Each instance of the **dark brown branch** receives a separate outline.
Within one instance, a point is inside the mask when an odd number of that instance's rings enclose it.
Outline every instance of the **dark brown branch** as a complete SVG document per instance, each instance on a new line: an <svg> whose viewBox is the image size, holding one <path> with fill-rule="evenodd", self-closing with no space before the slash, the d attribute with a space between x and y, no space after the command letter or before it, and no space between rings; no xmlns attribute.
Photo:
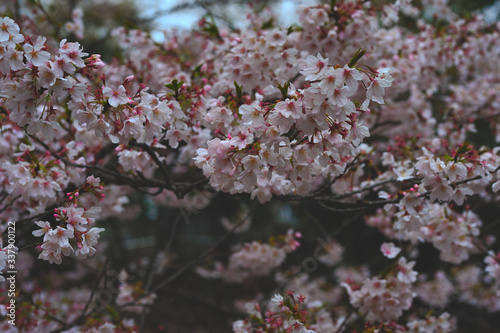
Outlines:
<svg viewBox="0 0 500 333"><path fill-rule="evenodd" d="M18 220L16 220L16 223L22 223L32 221L32 220L41 218L44 216L50 215L54 213L53 209L50 209L36 215L22 219ZM60 206L62 203L56 206L56 207Z"/></svg>
<svg viewBox="0 0 500 333"><path fill-rule="evenodd" d="M353 191L348 193L349 195L315 198L321 206L329 210L337 212L348 212L361 210L378 207L381 207L387 204L391 204L398 203L400 199L387 200L367 201L358 201L354 202L344 201L339 201L338 199L358 193L360 193L360 191L364 191L364 188L359 190ZM451 183L449 185L455 186L484 178L480 175L474 177ZM432 192L431 190L425 192L420 195L421 198L428 198ZM383 182L369 186L372 188L378 186ZM332 205L331 206L324 203L325 201ZM421 180L417 178L412 179L413 180Z"/></svg>
<svg viewBox="0 0 500 333"><path fill-rule="evenodd" d="M79 168L92 169L102 173L105 175L95 174L98 176L104 181L110 183L118 185L125 185L130 186L140 192L150 195L157 195L164 189L173 190L177 197L181 199L192 190L208 183L210 181L206 178L189 184L181 183L170 184L167 182L156 180L147 179L143 175L141 180L134 179L117 172L112 171L108 169L93 165L90 165L74 163L62 157L59 153L55 152L46 144L39 139L32 135L28 135L34 140L45 148L52 156L70 166ZM150 193L141 189L142 188L157 188L158 192ZM162 172L167 172L167 171L163 163L156 157ZM156 156L153 150L152 152L153 156Z"/></svg>
<svg viewBox="0 0 500 333"><path fill-rule="evenodd" d="M110 176L114 177L114 179L106 178L108 180L112 183L120 185L127 185L131 186L135 188L142 187L156 187L167 188L165 183L158 181L145 179L144 181L140 182L132 178L130 178L122 174L94 165L90 165L74 163L64 158L60 155L52 150L49 146L39 139L32 135L28 135L35 141L43 146L52 156L70 166L80 168L91 169L96 170Z"/></svg>
<svg viewBox="0 0 500 333"><path fill-rule="evenodd" d="M364 187L347 193L336 195L334 195L334 198L339 199L346 198L356 194L371 190L379 186L398 181L394 178L392 178L387 180Z"/></svg>
<svg viewBox="0 0 500 333"><path fill-rule="evenodd" d="M397 203L401 200L397 199L392 200L388 200L368 201L355 202L331 201L329 203L334 205L332 206L326 205L323 201L318 201L319 204L326 209L336 212L351 212L365 210L373 208L383 207L387 204L392 204Z"/></svg>
<svg viewBox="0 0 500 333"><path fill-rule="evenodd" d="M209 179L205 178L190 184L178 183L174 184L174 192L179 199L181 199L187 194L194 189L198 188L209 183Z"/></svg>
<svg viewBox="0 0 500 333"><path fill-rule="evenodd" d="M130 146L138 147L142 149L148 153L148 154L159 168L162 174L164 180L167 187L167 189L172 189L172 186L171 177L168 170L165 165L158 157L156 153L152 147L144 143L137 143L135 140L130 142L129 143Z"/></svg>
<svg viewBox="0 0 500 333"><path fill-rule="evenodd" d="M112 152L114 151L117 146L116 144L109 144L105 146L95 155L95 162L97 163L107 155Z"/></svg>

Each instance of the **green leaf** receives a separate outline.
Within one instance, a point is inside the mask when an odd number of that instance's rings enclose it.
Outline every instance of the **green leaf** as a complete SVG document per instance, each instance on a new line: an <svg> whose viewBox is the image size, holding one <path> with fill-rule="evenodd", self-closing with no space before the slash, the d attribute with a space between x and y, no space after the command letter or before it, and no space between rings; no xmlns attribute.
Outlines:
<svg viewBox="0 0 500 333"><path fill-rule="evenodd" d="M304 30L303 27L299 26L296 24L291 24L291 25L287 27L287 35L289 35L294 32L300 32Z"/></svg>
<svg viewBox="0 0 500 333"><path fill-rule="evenodd" d="M261 29L262 30L266 30L274 28L275 24L274 26L274 19L272 18L262 24Z"/></svg>
<svg viewBox="0 0 500 333"><path fill-rule="evenodd" d="M242 86L238 85L236 81L234 81L234 83L236 94L237 101L240 102L242 101Z"/></svg>
<svg viewBox="0 0 500 333"><path fill-rule="evenodd" d="M193 79L199 76L201 76L201 67L204 65L202 64L199 65L195 68L193 70L191 74L191 79Z"/></svg>
<svg viewBox="0 0 500 333"><path fill-rule="evenodd" d="M470 147L468 143L466 142L462 144L456 152L453 159L455 163L457 162L460 156L465 154L470 151Z"/></svg>
<svg viewBox="0 0 500 333"><path fill-rule="evenodd" d="M216 38L220 40L222 40L218 27L216 24L214 19L213 16L209 15L210 21L206 20L205 23L202 28L202 31L206 32L210 37Z"/></svg>
<svg viewBox="0 0 500 333"><path fill-rule="evenodd" d="M178 81L175 77L170 84L167 84L164 86L174 91L174 95L176 99L179 97L179 91L182 86L185 82L183 81Z"/></svg>
<svg viewBox="0 0 500 333"><path fill-rule="evenodd" d="M288 80L282 87L278 82L278 88L281 92L284 100L285 99L288 98L288 91L290 84L290 83Z"/></svg>
<svg viewBox="0 0 500 333"><path fill-rule="evenodd" d="M358 49L358 50L351 59L348 64L349 67L352 68L356 65L356 64L366 52L366 50L364 50Z"/></svg>

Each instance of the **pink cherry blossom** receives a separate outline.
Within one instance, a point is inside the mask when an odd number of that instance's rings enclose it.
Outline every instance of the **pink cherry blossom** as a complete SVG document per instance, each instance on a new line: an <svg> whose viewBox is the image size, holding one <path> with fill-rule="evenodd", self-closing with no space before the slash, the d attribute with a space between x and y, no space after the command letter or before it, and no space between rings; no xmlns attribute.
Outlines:
<svg viewBox="0 0 500 333"><path fill-rule="evenodd" d="M394 243L383 243L381 247L381 250L384 255L390 259L394 258L398 255L401 250L401 249L395 246Z"/></svg>
<svg viewBox="0 0 500 333"><path fill-rule="evenodd" d="M120 85L117 90L114 90L109 87L103 87L102 91L104 96L108 97L108 101L110 105L114 107L118 107L120 105L128 103L129 101L125 88L121 85Z"/></svg>

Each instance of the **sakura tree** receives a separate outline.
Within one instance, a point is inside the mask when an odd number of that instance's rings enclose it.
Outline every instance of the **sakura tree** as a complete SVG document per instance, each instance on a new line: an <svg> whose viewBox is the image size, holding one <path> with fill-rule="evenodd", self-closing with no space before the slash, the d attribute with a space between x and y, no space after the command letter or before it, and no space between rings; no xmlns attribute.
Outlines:
<svg viewBox="0 0 500 333"><path fill-rule="evenodd" d="M163 42L151 38L150 32L121 27L114 28L111 38L119 45L120 53L108 62L84 49L85 19L84 10L76 7L69 22L58 22L39 1L24 10L0 4L0 226L3 240L0 251L2 332L138 332L183 331L204 328L239 332L466 332L472 327L493 331L494 315L500 311L500 249L497 243L500 179L500 23L487 23L479 13L462 18L440 0L375 2L340 0L326 4L298 7L299 23L288 27L279 26L273 12L256 4L246 11L246 24L239 29L216 23L212 15L205 16L194 29L165 31ZM219 314L214 321L200 316L200 327L191 322L196 313L179 305L179 298ZM193 249L188 239L196 236L196 228L204 228L211 237L205 245ZM51 29L40 30L43 22L50 22Z"/></svg>

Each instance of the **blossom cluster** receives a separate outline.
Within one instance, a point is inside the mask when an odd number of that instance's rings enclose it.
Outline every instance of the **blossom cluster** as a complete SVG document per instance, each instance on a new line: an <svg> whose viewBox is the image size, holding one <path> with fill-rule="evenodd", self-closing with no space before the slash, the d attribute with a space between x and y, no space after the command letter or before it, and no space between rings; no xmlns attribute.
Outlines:
<svg viewBox="0 0 500 333"><path fill-rule="evenodd" d="M271 238L268 243L263 243L256 241L250 243L246 243L236 248L230 256L227 266L219 262L215 262L213 272L202 267L198 268L198 273L203 276L214 278L221 278L226 281L231 282L240 282L253 277L253 278L270 274L272 270L280 266L284 261L288 253L295 251L301 245L296 239L301 237L300 233L289 230L287 234Z"/></svg>
<svg viewBox="0 0 500 333"><path fill-rule="evenodd" d="M117 305L123 307L125 311L135 312L139 313L144 311L145 307L152 304L157 296L155 293L146 294L141 282L138 282L134 284L128 282L127 280L129 276L125 271L121 271L119 277L120 284L119 289L119 293L116 299Z"/></svg>
<svg viewBox="0 0 500 333"><path fill-rule="evenodd" d="M398 261L393 271L381 278L377 277L365 280L362 286L353 285L355 288L348 284L344 284L349 294L351 304L367 315L366 316L367 320L372 321L378 320L383 321L393 320L399 318L404 310L408 310L412 304L412 300L415 295L412 285L417 279L417 272L413 271L414 262L409 262L402 256Z"/></svg>
<svg viewBox="0 0 500 333"><path fill-rule="evenodd" d="M366 91L366 99L358 110L349 97L355 94L363 77L358 69L347 66L336 68L328 65L328 60L319 55L309 55L305 60L306 64L300 72L310 84L308 88L296 90L293 85L285 84L283 95L284 100L271 104L265 102L266 92L250 105L246 104L239 106L237 118L226 111L222 113L223 104L219 101L209 113L228 114L227 125L216 130L221 137L208 141L208 148L198 148L195 164L202 169L214 188L232 193L248 192L263 202L270 200L273 194L286 195L291 194L304 195L312 190L311 184L319 178L334 178L343 172L347 163L353 159L356 153L356 148L369 133L368 128L357 118L366 110L371 99L383 104L384 87L390 86L392 79L387 68L367 73L368 87ZM222 124L217 118L210 120Z"/></svg>
<svg viewBox="0 0 500 333"><path fill-rule="evenodd" d="M284 297L279 294L275 294L269 302L267 311L263 317L259 305L253 305L249 303L247 307L249 311L250 318L257 324L253 325L247 320L240 320L233 323L233 332L240 333L252 332L255 330L266 332L280 332L315 333L315 331L307 329L305 325L307 316L307 311L302 308L305 298L301 295L295 295L293 291L288 291Z"/></svg>
<svg viewBox="0 0 500 333"><path fill-rule="evenodd" d="M97 198L101 201L106 196L102 193L103 187L99 184L101 179L89 176L86 181L83 187L71 193L67 193L66 205L54 209L54 217L60 224L54 229L48 221L39 221L34 223L41 228L32 232L35 237L43 237L43 242L39 247L41 251L39 258L50 262L60 264L62 261L62 256L68 256L74 251L76 257L84 258L94 255L96 251L95 247L100 237L99 233L105 230L102 228L92 227L95 221L94 217L100 212L101 208L97 206L86 208L80 205L81 200L80 195L85 193L89 193ZM76 251L70 243L70 239L76 240Z"/></svg>

